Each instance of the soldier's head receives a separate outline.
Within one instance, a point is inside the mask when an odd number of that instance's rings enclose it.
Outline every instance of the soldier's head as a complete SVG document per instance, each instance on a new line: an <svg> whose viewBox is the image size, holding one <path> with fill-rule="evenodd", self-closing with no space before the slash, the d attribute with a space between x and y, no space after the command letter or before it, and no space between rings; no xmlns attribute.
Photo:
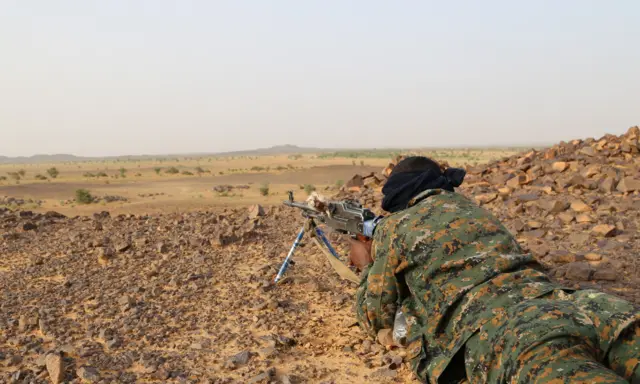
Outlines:
<svg viewBox="0 0 640 384"><path fill-rule="evenodd" d="M399 173L420 172L425 172L429 171L434 173L436 175L440 175L442 172L442 168L440 164L433 160L427 157L421 156L411 156L403 159L395 165L390 174L389 177Z"/></svg>
<svg viewBox="0 0 640 384"><path fill-rule="evenodd" d="M432 159L422 156L412 156L401 160L392 170L387 181L382 190L384 197L382 203L382 208L388 212L395 212L407 208L411 199L426 190L433 189L441 189L453 192L455 187L458 187L462 182L466 174L465 170L460 168L448 168L444 169L439 163Z"/></svg>

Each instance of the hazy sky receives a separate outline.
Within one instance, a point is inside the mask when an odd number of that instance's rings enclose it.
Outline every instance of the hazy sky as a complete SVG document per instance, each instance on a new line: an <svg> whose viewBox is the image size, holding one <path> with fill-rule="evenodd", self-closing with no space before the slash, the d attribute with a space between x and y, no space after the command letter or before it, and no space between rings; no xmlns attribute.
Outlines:
<svg viewBox="0 0 640 384"><path fill-rule="evenodd" d="M527 1L325 1L299 0L291 1L79 0L0 0L0 155L29 155L37 153L71 153L79 155L102 155L224 151L286 144L327 147L363 147L528 144L621 133L640 122L640 1L537 0Z"/></svg>

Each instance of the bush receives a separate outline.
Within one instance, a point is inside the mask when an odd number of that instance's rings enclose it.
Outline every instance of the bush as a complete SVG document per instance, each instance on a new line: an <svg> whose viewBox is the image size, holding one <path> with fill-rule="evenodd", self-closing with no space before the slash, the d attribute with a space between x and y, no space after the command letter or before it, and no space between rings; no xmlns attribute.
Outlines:
<svg viewBox="0 0 640 384"><path fill-rule="evenodd" d="M20 169L18 172L18 174L22 177L24 177L26 173L26 172L24 169Z"/></svg>
<svg viewBox="0 0 640 384"><path fill-rule="evenodd" d="M165 172L165 173L170 174L178 174L180 172L177 168L172 166L173 167L169 167Z"/></svg>
<svg viewBox="0 0 640 384"><path fill-rule="evenodd" d="M310 184L306 184L304 187L305 192L309 195L314 191L316 190L316 187L314 185Z"/></svg>
<svg viewBox="0 0 640 384"><path fill-rule="evenodd" d="M76 201L81 204L89 204L93 202L94 198L88 190L84 189L79 189L75 191Z"/></svg>
<svg viewBox="0 0 640 384"><path fill-rule="evenodd" d="M123 167L122 166L119 170L120 174L120 177L125 178L126 176L126 174L127 170Z"/></svg>
<svg viewBox="0 0 640 384"><path fill-rule="evenodd" d="M85 177L89 178L96 177L96 175L92 173L88 172L86 172L82 175Z"/></svg>
<svg viewBox="0 0 640 384"><path fill-rule="evenodd" d="M98 177L108 177L108 175L104 172L100 172L95 176Z"/></svg>
<svg viewBox="0 0 640 384"><path fill-rule="evenodd" d="M259 190L261 195L264 196L268 196L269 194L269 185L266 183L262 185Z"/></svg>
<svg viewBox="0 0 640 384"><path fill-rule="evenodd" d="M157 175L160 175L160 173L162 169L161 167L155 167L154 170Z"/></svg>
<svg viewBox="0 0 640 384"><path fill-rule="evenodd" d="M195 168L196 173L200 176L203 173L210 172L206 170L199 166Z"/></svg>
<svg viewBox="0 0 640 384"><path fill-rule="evenodd" d="M186 171L182 171L182 175L184 175L193 176L194 174L192 172L188 171L184 170Z"/></svg>
<svg viewBox="0 0 640 384"><path fill-rule="evenodd" d="M59 171L54 167L47 169L47 171L46 171L49 176L54 179L59 175Z"/></svg>
<svg viewBox="0 0 640 384"><path fill-rule="evenodd" d="M0 181L6 181L7 179L8 178L4 176L0 176Z"/></svg>
<svg viewBox="0 0 640 384"><path fill-rule="evenodd" d="M21 178L20 174L17 172L8 172L9 177L13 178L14 180L19 181Z"/></svg>
<svg viewBox="0 0 640 384"><path fill-rule="evenodd" d="M40 174L37 174L35 177L36 180L47 180L47 177L44 176Z"/></svg>

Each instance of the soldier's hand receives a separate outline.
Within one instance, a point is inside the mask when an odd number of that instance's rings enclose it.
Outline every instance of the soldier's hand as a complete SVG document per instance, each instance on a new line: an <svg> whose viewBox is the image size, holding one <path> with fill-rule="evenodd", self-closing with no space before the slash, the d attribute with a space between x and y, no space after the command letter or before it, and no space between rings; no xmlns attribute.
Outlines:
<svg viewBox="0 0 640 384"><path fill-rule="evenodd" d="M371 248L372 240L362 241L350 239L350 251L349 256L351 264L360 270L362 270L368 265L373 262L371 255Z"/></svg>

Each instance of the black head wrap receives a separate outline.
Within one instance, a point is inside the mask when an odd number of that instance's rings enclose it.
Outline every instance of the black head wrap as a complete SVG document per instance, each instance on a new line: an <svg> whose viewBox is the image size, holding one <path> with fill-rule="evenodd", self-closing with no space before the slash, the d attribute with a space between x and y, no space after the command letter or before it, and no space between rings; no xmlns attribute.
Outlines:
<svg viewBox="0 0 640 384"><path fill-rule="evenodd" d="M393 213L401 210L407 208L409 201L414 197L425 190L430 189L442 189L453 192L454 188L461 185L466 174L466 170L459 168L448 168L443 172L438 164L429 158L419 156L404 158L395 166L382 190L384 197L382 203L382 207L385 211Z"/></svg>

